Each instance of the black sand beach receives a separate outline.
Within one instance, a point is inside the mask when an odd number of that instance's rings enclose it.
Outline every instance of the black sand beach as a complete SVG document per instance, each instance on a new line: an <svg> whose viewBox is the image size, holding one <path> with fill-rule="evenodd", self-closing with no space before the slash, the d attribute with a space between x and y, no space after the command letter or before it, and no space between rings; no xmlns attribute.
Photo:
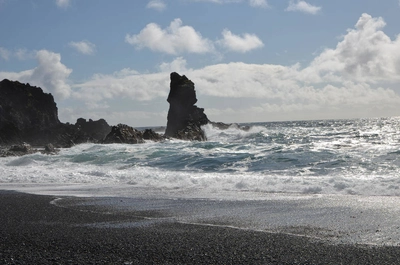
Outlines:
<svg viewBox="0 0 400 265"><path fill-rule="evenodd" d="M140 225L145 219L138 217L144 213L113 212L108 214L74 208L59 207L51 203L56 197L50 196L42 196L6 191L0 191L0 264L400 264L400 247L375 247L359 245L335 245L302 237L209 226L185 224L173 222L157 222ZM129 226L123 226L127 223L134 224Z"/></svg>

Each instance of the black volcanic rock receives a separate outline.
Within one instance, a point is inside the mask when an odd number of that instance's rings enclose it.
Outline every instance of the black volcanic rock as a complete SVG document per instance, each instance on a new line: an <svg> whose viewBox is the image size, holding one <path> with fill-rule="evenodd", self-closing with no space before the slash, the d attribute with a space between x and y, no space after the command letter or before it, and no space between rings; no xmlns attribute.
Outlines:
<svg viewBox="0 0 400 265"><path fill-rule="evenodd" d="M250 128L251 127L247 125L243 126L236 123L231 123L227 124L222 122L216 122L210 121L209 124L213 126L215 128L217 128L221 130L225 130L233 127L244 131L248 131Z"/></svg>
<svg viewBox="0 0 400 265"><path fill-rule="evenodd" d="M26 139L30 140L35 134L61 124L58 118L58 110L52 94L43 93L42 89L38 87L23 84L17 81L12 81L5 79L0 82L0 143L11 143L20 142Z"/></svg>
<svg viewBox="0 0 400 265"><path fill-rule="evenodd" d="M182 129L177 131L174 136L174 138L185 140L189 140L206 141L207 139L204 132L199 125L193 122L189 121L188 122L185 128Z"/></svg>
<svg viewBox="0 0 400 265"><path fill-rule="evenodd" d="M48 144L52 144L56 147L69 147L73 145L88 142L100 142L111 130L111 126L109 126L105 120L101 119L97 121L79 119L75 125L61 123L58 118L58 111L57 106L52 95L43 92L41 88L18 82L5 79L0 82L0 145L21 145L25 143L37 146L43 146ZM18 154L23 152L10 151Z"/></svg>
<svg viewBox="0 0 400 265"><path fill-rule="evenodd" d="M7 148L1 148L0 151L0 157L17 156L21 156L34 153L38 151L37 149L32 148L32 146L26 143L22 143L20 144L12 145L11 147Z"/></svg>
<svg viewBox="0 0 400 265"><path fill-rule="evenodd" d="M57 150L51 143L46 145L45 144L44 151L43 149L42 153L47 154L55 154L59 152L58 148Z"/></svg>
<svg viewBox="0 0 400 265"><path fill-rule="evenodd" d="M80 130L86 134L90 137L98 141L102 141L111 131L111 127L104 119L100 119L96 121L91 120L90 118L88 122L87 120L83 118L79 118L76 123L75 125L79 131Z"/></svg>
<svg viewBox="0 0 400 265"><path fill-rule="evenodd" d="M160 141L164 139L165 138L161 135L157 133L151 129L145 129L145 131L143 131L143 139L148 140L156 141Z"/></svg>
<svg viewBox="0 0 400 265"><path fill-rule="evenodd" d="M184 75L182 76L175 72L170 74L170 92L167 100L170 104L168 115L167 127L165 132L165 136L188 140L206 140L204 132L201 128L201 126L207 124L209 121L202 108L198 108L195 104L197 101L194 83Z"/></svg>
<svg viewBox="0 0 400 265"><path fill-rule="evenodd" d="M123 124L119 124L116 126L112 126L111 132L107 135L103 142L104 143L124 143L131 144L144 143L143 136L142 132L139 131L127 125Z"/></svg>

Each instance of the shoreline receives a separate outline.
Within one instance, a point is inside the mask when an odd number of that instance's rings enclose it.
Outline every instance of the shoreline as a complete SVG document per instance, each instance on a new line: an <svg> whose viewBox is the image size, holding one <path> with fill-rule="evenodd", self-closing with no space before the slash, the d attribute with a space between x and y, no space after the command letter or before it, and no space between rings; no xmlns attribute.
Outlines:
<svg viewBox="0 0 400 265"><path fill-rule="evenodd" d="M10 191L0 191L0 215L2 222L0 229L0 263L5 264L203 264L329 264L396 264L400 255L400 247L374 246L351 244L333 244L304 237L285 234L237 229L227 227L185 224L164 217L162 213L154 210L132 211L122 211L116 207L114 211L100 213L94 205L102 201L97 198L73 198L84 204L56 206L60 201L50 203L60 196L34 195ZM152 222L147 216L155 216ZM84 203L90 200L90 204Z"/></svg>

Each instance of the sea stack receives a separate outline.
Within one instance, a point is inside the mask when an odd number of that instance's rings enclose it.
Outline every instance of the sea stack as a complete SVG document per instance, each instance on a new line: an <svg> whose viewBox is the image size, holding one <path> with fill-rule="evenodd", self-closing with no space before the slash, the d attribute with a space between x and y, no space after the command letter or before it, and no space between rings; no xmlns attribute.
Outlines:
<svg viewBox="0 0 400 265"><path fill-rule="evenodd" d="M184 75L182 76L175 72L170 74L170 92L167 99L170 105L167 120L167 127L165 132L165 136L170 137L187 140L198 140L202 141L206 140L204 132L201 128L201 126L207 124L209 121L206 115L203 108L199 108L195 105L197 101L194 83Z"/></svg>

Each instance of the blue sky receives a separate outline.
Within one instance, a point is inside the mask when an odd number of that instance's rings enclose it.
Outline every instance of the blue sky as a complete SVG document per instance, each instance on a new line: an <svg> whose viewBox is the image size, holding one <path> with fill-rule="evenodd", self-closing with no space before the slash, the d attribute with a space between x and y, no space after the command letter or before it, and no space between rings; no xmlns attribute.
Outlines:
<svg viewBox="0 0 400 265"><path fill-rule="evenodd" d="M80 117L95 119L104 118L111 124L124 123L135 127L165 125L169 105L166 101L169 90L169 72L174 71L184 74L195 83L199 107L203 107L211 121L238 122L400 116L400 0L355 0L349 1L305 0L117 0L0 0L0 80L5 78L42 87L45 91L53 94L58 105L60 121L73 123Z"/></svg>

